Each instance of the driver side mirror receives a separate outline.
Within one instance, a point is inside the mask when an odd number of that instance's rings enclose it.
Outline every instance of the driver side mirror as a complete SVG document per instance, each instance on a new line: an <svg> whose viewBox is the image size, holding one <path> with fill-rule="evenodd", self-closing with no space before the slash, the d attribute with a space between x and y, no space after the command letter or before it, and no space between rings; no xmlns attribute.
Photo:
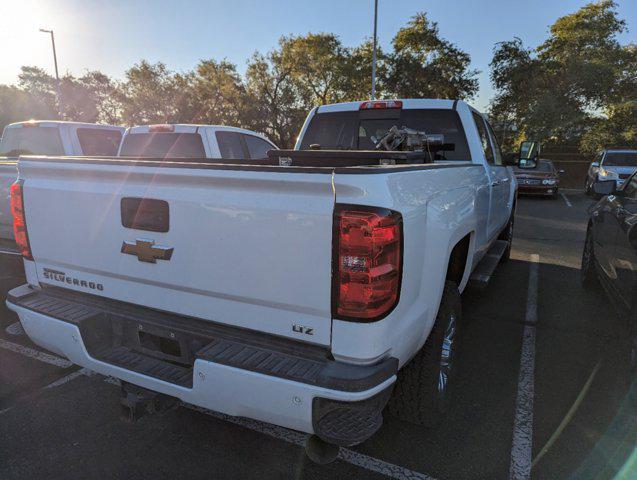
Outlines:
<svg viewBox="0 0 637 480"><path fill-rule="evenodd" d="M535 168L537 165L537 159L539 155L540 151L540 144L535 141L523 141L520 145L518 160L518 164L519 168L528 169Z"/></svg>
<svg viewBox="0 0 637 480"><path fill-rule="evenodd" d="M601 181L597 180L593 185L593 189L595 193L602 196L616 194L617 192L617 183L613 180L607 180Z"/></svg>

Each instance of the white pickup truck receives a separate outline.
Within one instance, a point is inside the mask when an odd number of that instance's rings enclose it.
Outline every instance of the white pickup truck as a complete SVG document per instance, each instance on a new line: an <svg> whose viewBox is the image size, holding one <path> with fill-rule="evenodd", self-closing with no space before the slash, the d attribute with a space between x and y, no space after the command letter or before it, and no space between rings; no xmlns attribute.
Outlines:
<svg viewBox="0 0 637 480"><path fill-rule="evenodd" d="M17 313L28 336L37 344L91 370L119 378L125 384L232 415L248 417L311 433L309 454L333 445L354 445L367 439L381 426L383 409L418 423L435 422L445 410L453 383L458 329L462 329L460 295L470 279L485 280L503 255L509 255L517 188L510 168L503 166L498 145L484 116L461 101L407 99L326 105L314 109L307 118L295 150L272 151L268 160L143 161L123 158L84 159L21 157L18 182L12 188L16 238L24 257L27 284L10 291L6 304ZM432 140L420 151L373 151L375 145L394 125L424 131Z"/></svg>
<svg viewBox="0 0 637 480"><path fill-rule="evenodd" d="M0 240L13 240L12 216L10 211L9 190L17 175L17 159L22 154L51 155L55 156L64 155L112 156L116 154L124 131L123 127L76 122L54 121L27 121L7 125L4 129L2 139L0 143Z"/></svg>

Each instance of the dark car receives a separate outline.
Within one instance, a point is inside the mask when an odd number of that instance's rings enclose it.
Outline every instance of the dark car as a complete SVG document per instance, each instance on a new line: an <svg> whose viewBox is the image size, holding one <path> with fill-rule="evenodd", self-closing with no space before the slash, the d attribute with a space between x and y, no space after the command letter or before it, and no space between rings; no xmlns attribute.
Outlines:
<svg viewBox="0 0 637 480"><path fill-rule="evenodd" d="M559 181L559 177L561 172L557 170L552 162L546 159L539 159L535 168L526 168L514 167L514 172L518 185L518 194L524 194L539 195L555 197L558 195Z"/></svg>
<svg viewBox="0 0 637 480"><path fill-rule="evenodd" d="M590 286L599 281L619 314L627 320L628 337L630 340L631 364L634 369L637 364L637 172L627 180L621 189L617 189L615 180L599 182L594 185L595 193L605 196L591 208L582 260L582 280L585 286Z"/></svg>

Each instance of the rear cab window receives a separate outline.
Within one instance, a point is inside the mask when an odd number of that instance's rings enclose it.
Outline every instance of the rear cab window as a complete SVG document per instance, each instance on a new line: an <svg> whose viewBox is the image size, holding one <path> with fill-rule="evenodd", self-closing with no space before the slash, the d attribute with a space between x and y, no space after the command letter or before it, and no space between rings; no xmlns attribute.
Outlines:
<svg viewBox="0 0 637 480"><path fill-rule="evenodd" d="M301 142L301 149L308 149L311 144L319 144L321 149L352 150L371 150L375 149L376 142L393 126L410 128L430 134L444 135L444 144L454 144L454 150L443 150L431 151L435 160L448 160L471 161L471 157L463 127L457 112L450 109L372 109L368 110L317 113L311 120Z"/></svg>
<svg viewBox="0 0 637 480"><path fill-rule="evenodd" d="M200 133L152 132L150 133L128 133L124 138L119 156L138 157L163 158L206 158L205 150Z"/></svg>
<svg viewBox="0 0 637 480"><path fill-rule="evenodd" d="M77 128L77 135L83 154L89 156L112 156L116 155L121 141L122 135L119 130L96 128Z"/></svg>
<svg viewBox="0 0 637 480"><path fill-rule="evenodd" d="M40 126L36 124L32 126L25 126L10 128L6 128L0 146L0 155L5 156L14 156L34 154L37 155L64 155L64 150L60 134L58 127L52 127Z"/></svg>

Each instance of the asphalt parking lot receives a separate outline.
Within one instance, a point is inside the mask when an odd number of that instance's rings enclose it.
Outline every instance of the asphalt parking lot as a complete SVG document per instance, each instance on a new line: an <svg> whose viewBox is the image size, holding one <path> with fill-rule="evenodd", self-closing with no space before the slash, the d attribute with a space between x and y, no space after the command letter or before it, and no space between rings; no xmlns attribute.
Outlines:
<svg viewBox="0 0 637 480"><path fill-rule="evenodd" d="M80 369L32 344L16 325L17 316L0 306L0 479L37 478L293 478L506 479L518 468L531 468L532 479L586 478L614 478L616 474L637 475L637 459L631 456L637 441L637 396L624 367L623 328L600 292L582 290L579 281L579 268L590 199L574 190L554 199L519 198L512 260L501 265L487 290L467 290L463 296L463 323L458 389L448 419L433 430L387 417L380 432L361 446L342 450L338 460L326 466L313 465L305 456L301 446L305 436L281 428L183 406L175 410L143 418L133 425L120 420L119 389L113 380ZM0 269L0 296L23 282L19 258L2 255Z"/></svg>

